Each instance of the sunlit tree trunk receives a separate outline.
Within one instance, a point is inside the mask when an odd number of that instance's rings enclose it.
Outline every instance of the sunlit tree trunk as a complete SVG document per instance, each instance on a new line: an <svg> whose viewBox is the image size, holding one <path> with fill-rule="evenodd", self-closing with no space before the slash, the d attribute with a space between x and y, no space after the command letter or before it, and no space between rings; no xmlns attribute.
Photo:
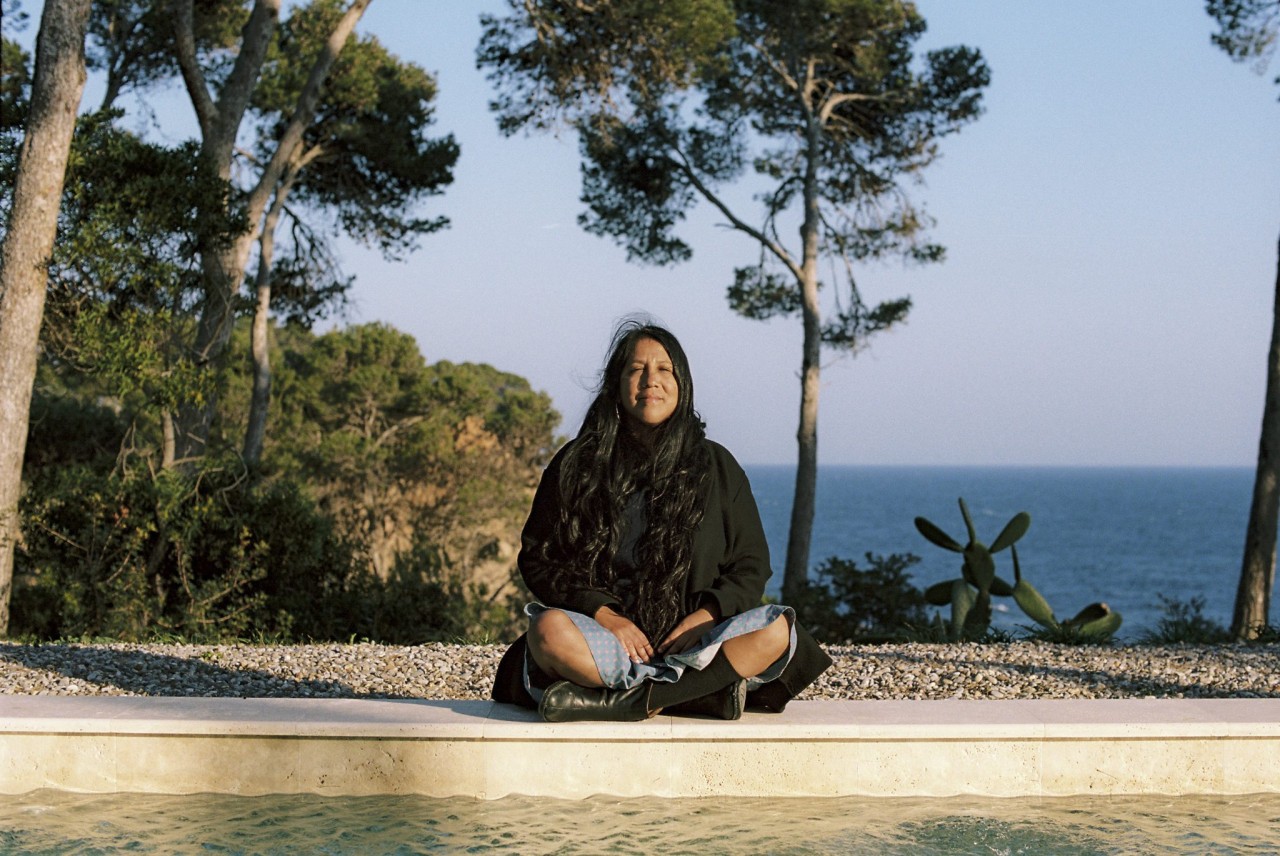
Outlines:
<svg viewBox="0 0 1280 856"><path fill-rule="evenodd" d="M251 331L251 354L253 366L253 382L248 421L242 455L249 467L254 467L260 462L265 440L270 399L271 377L269 346L271 284L271 268L273 263L275 232L288 195L298 173L292 168L286 175L265 218L259 244L258 268L255 285L257 297Z"/></svg>
<svg viewBox="0 0 1280 856"><path fill-rule="evenodd" d="M1275 577L1277 530L1277 519L1280 512L1280 240L1277 249L1277 275L1272 332L1268 358L1267 381L1255 481L1246 536L1242 570L1237 592L1231 629L1232 636L1242 640L1254 638L1269 622L1269 605Z"/></svg>
<svg viewBox="0 0 1280 856"><path fill-rule="evenodd" d="M253 368L253 378L249 412L242 454L246 464L252 468L260 462L265 439L270 397L271 375L269 348L270 305L271 291L269 252L273 241L271 234L265 229L260 244L262 254L259 259L259 268L256 284L256 302L252 324L250 349Z"/></svg>
<svg viewBox="0 0 1280 856"><path fill-rule="evenodd" d="M234 300L248 263L249 254L267 205L314 116L323 84L342 49L371 0L353 0L317 58L299 97L293 116L283 132L276 149L242 203L250 231L228 247L201 247L204 294L192 356L202 365L217 365L225 354L234 322ZM233 147L263 64L270 39L279 19L281 0L256 0L234 66L215 102L195 53L193 0L172 0L175 24L175 41L179 66L201 128L203 156L209 168L224 179L230 179ZM189 462L205 453L217 399L213 392L202 405L189 404L178 413L178 462Z"/></svg>
<svg viewBox="0 0 1280 856"><path fill-rule="evenodd" d="M800 289L802 306L803 346L800 411L797 433L798 453L797 469L782 590L783 602L796 601L807 583L812 530L816 507L818 416L821 364L821 312L818 293L817 265L821 222L817 181L817 161L821 130L811 118L809 129L809 155L804 182L804 216L800 229L802 256Z"/></svg>
<svg viewBox="0 0 1280 856"><path fill-rule="evenodd" d="M37 363L38 341L47 287L47 267L57 230L57 220L76 117L86 78L84 43L90 7L90 0L45 0L38 34L30 114L20 153L6 235L0 251L0 635L7 634L15 547L19 532L18 505L32 391Z"/></svg>

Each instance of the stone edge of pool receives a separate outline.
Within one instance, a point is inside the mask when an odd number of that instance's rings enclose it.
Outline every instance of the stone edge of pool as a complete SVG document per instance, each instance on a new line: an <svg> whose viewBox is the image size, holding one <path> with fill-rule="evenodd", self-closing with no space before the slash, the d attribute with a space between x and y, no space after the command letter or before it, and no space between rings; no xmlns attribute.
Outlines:
<svg viewBox="0 0 1280 856"><path fill-rule="evenodd" d="M1233 794L1280 792L1280 699L1200 699L861 701L794 701L783 715L749 713L736 722L660 716L642 723L543 723L529 711L483 701L0 696L0 793L15 794L45 788L81 792L371 795L408 794L494 798L517 794L573 799L602 794L622 797L773 796L1059 796L1085 794Z"/></svg>

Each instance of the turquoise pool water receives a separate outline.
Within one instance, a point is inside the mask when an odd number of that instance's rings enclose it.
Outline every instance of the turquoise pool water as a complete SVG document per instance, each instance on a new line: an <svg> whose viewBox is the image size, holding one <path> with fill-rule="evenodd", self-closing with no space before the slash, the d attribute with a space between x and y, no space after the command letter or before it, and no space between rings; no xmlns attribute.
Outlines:
<svg viewBox="0 0 1280 856"><path fill-rule="evenodd" d="M1108 797L1016 799L946 798L707 799L687 800L593 798L573 801L513 797L492 801L412 797L220 796L89 795L41 791L0 799L0 854L362 854L741 854L889 854L1073 855L1162 854L1280 854L1280 794L1221 797Z"/></svg>

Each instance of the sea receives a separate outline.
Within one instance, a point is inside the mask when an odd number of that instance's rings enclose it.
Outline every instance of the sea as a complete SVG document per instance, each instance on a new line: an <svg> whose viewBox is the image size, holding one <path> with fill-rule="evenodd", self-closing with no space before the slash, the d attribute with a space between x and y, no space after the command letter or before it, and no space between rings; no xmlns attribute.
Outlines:
<svg viewBox="0 0 1280 856"><path fill-rule="evenodd" d="M1124 616L1117 640L1134 641L1157 628L1168 612L1164 598L1186 604L1202 599L1202 617L1229 627L1239 578L1254 475L1253 468L980 467L820 466L810 560L811 569L833 556L867 567L866 554L911 553L921 559L908 573L919 588L960 576L961 556L927 542L913 524L922 515L962 544L969 540L958 500L965 499L980 540L989 545L1017 512L1028 512L1032 525L1016 546L1023 576L1043 594L1059 619L1069 618L1091 602L1103 601ZM766 592L777 596L781 586L794 484L794 465L745 465L768 539L774 573ZM1019 636L1032 623L1009 597L993 600L993 626ZM1011 552L995 553L997 575L1013 583ZM1280 623L1273 610L1271 624Z"/></svg>

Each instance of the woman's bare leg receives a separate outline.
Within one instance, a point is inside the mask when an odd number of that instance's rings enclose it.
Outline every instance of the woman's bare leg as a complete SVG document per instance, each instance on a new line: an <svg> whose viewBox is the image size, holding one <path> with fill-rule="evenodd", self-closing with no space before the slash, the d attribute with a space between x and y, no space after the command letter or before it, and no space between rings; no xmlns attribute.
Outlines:
<svg viewBox="0 0 1280 856"><path fill-rule="evenodd" d="M550 609L542 612L533 618L526 638L531 655L541 669L556 678L565 679L584 687L600 687L604 685L585 637L567 614L559 609Z"/></svg>
<svg viewBox="0 0 1280 856"><path fill-rule="evenodd" d="M790 625L784 614L763 628L733 638L723 643L722 650L736 673L743 678L753 677L763 672L787 651L790 643Z"/></svg>

